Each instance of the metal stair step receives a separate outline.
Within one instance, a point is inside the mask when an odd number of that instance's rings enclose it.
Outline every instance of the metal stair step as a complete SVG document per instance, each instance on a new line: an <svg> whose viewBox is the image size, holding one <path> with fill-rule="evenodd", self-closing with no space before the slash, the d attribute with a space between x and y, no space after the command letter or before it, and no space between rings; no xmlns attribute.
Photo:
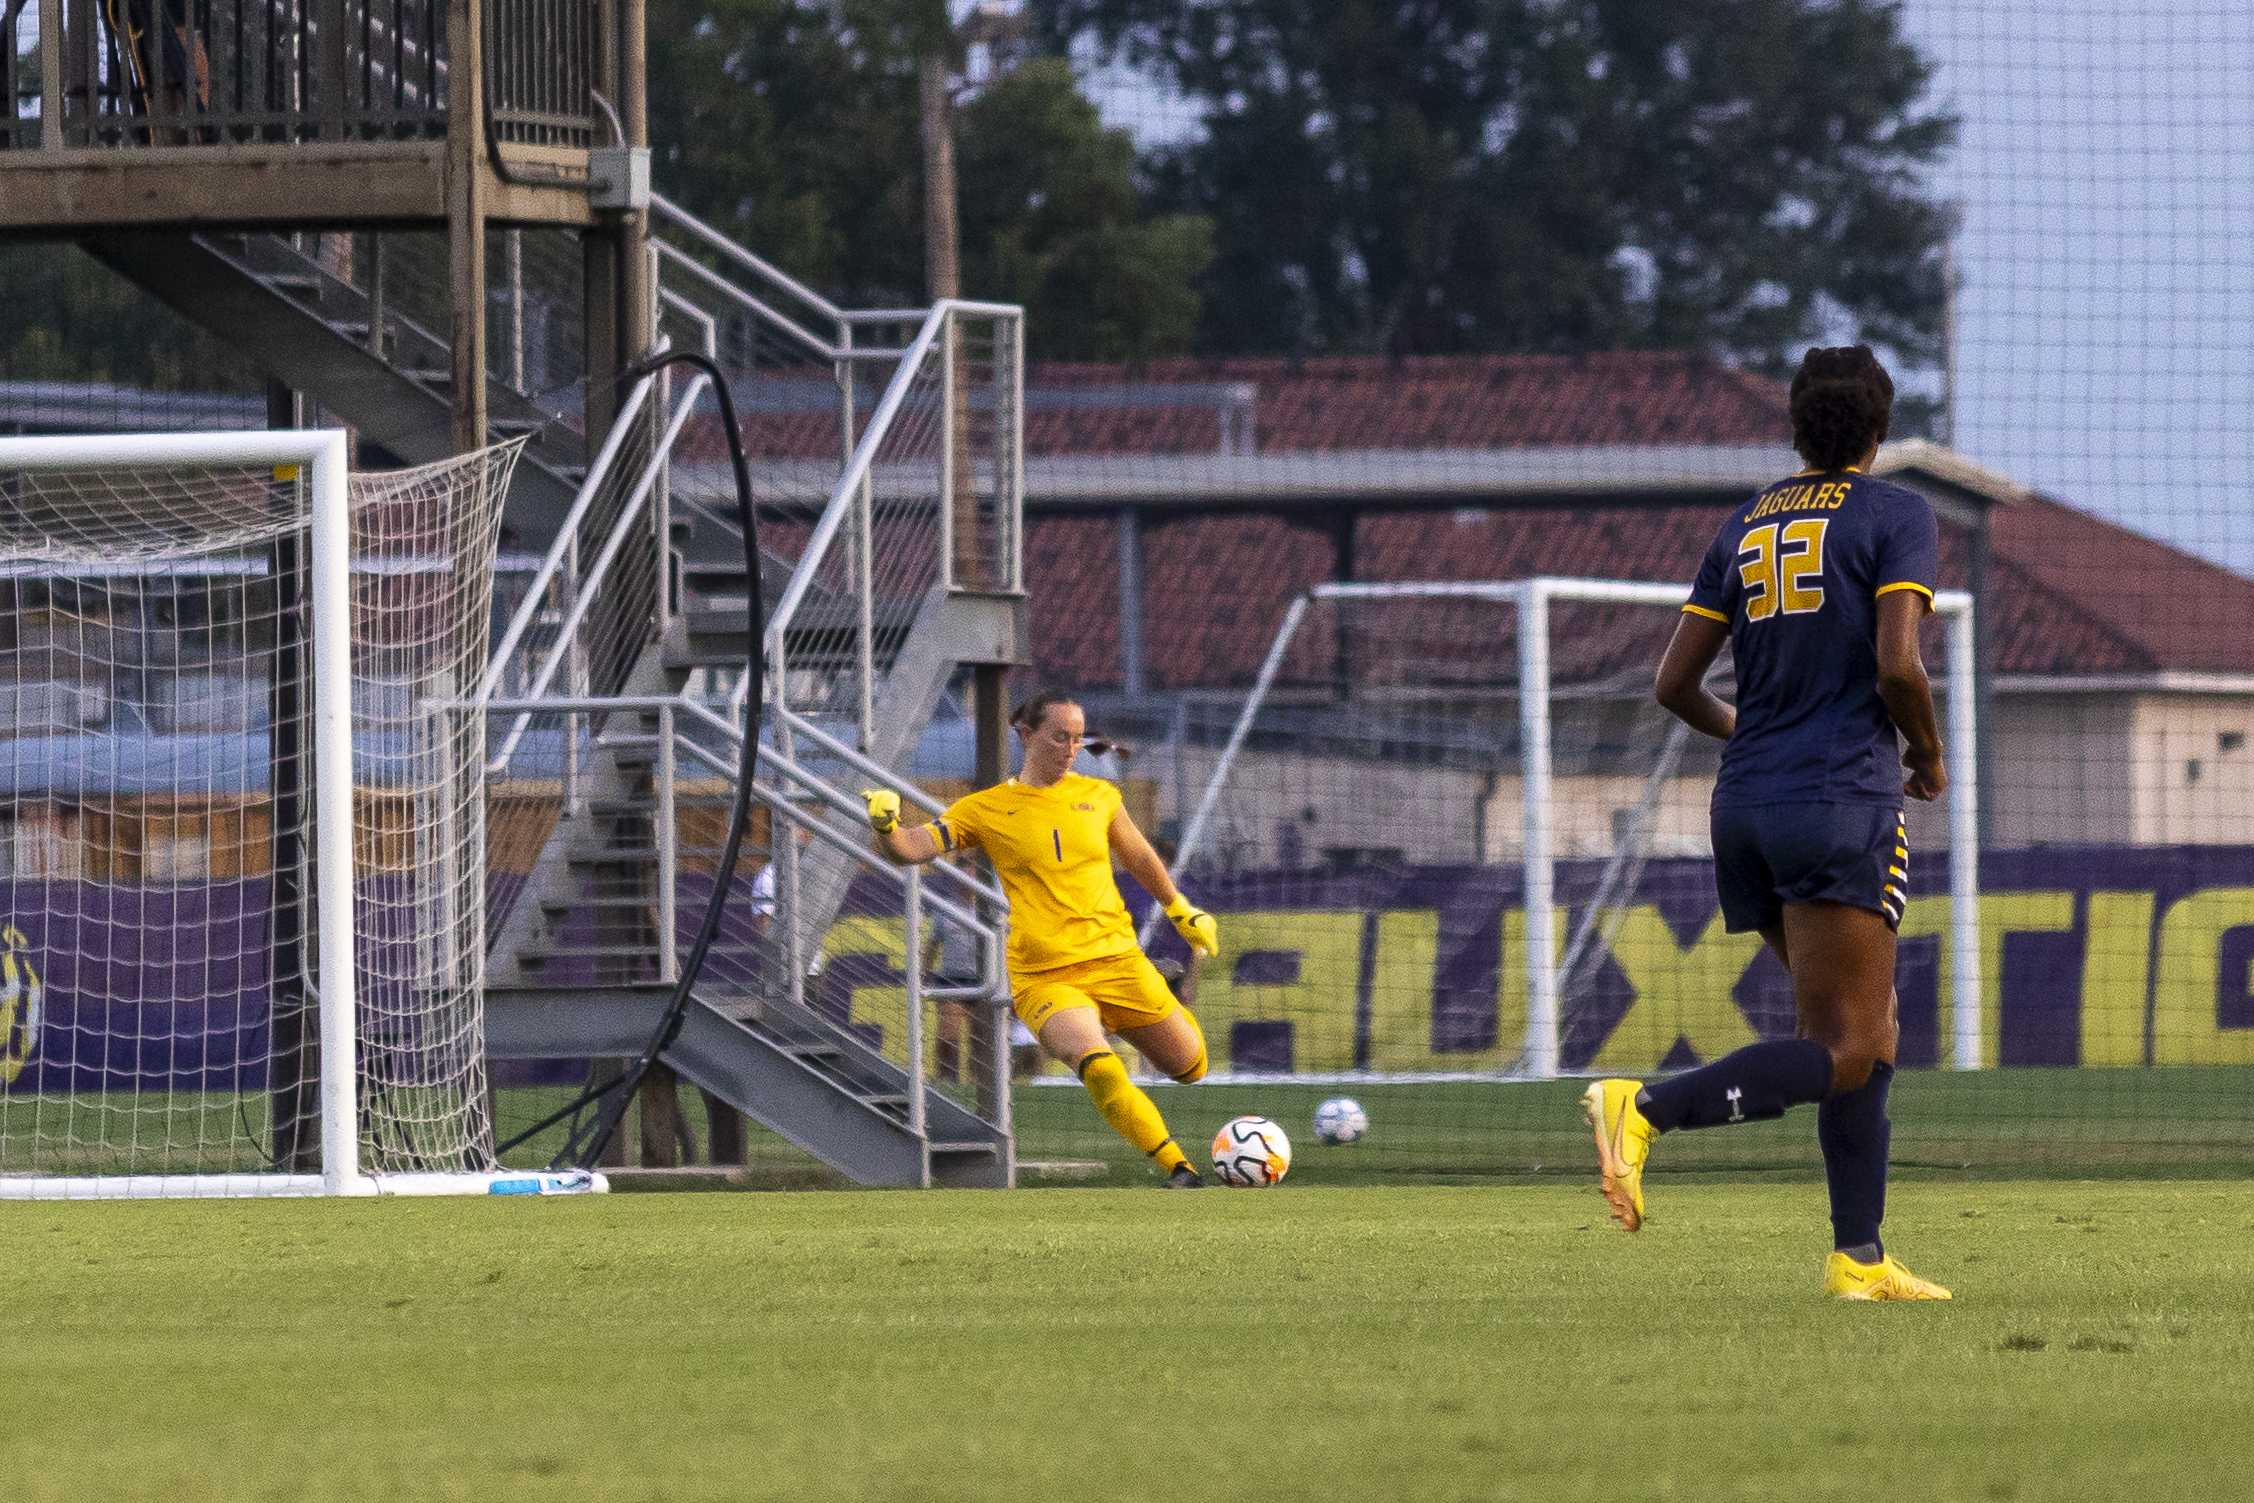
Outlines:
<svg viewBox="0 0 2254 1503"><path fill-rule="evenodd" d="M309 293L317 296L327 285L325 279L317 274L306 272L273 272L259 274L258 279L270 288L290 293Z"/></svg>
<svg viewBox="0 0 2254 1503"><path fill-rule="evenodd" d="M978 1155L990 1157L998 1156L1000 1146L995 1142L983 1140L949 1140L945 1141L933 1141L928 1144L929 1151L935 1155Z"/></svg>
<svg viewBox="0 0 2254 1503"><path fill-rule="evenodd" d="M632 910L655 909L659 902L656 895L600 895L570 899L556 898L542 899L540 905L544 912L551 914L567 914L585 909Z"/></svg>
<svg viewBox="0 0 2254 1503"><path fill-rule="evenodd" d="M632 862L654 861L659 853L655 846L630 846L598 851L575 851L566 853L565 861L574 866L626 864Z"/></svg>
<svg viewBox="0 0 2254 1503"><path fill-rule="evenodd" d="M561 945L550 947L525 947L516 952L520 963L538 965L557 961L638 958L655 961L656 955L652 945L646 943L630 945Z"/></svg>

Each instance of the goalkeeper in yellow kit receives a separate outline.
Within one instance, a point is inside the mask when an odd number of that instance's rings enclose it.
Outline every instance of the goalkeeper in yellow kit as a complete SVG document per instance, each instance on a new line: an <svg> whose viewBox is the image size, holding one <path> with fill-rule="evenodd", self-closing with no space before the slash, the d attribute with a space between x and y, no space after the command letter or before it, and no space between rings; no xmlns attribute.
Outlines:
<svg viewBox="0 0 2254 1503"><path fill-rule="evenodd" d="M1109 1125L1157 1163L1170 1188L1192 1188L1202 1183L1148 1095L1133 1083L1124 1065L1107 1045L1106 1031L1120 1033L1159 1070L1184 1084L1207 1073L1207 1049L1196 1018L1177 999L1141 949L1113 873L1113 858L1153 895L1196 955L1218 953L1216 922L1177 891L1163 862L1125 811L1119 790L1110 782L1071 771L1085 738L1085 712L1067 696L1043 693L1021 706L1011 719L1025 750L1019 776L959 799L931 824L902 827L898 794L885 789L866 793L878 851L897 864L922 863L961 849L985 851L1011 903L1007 959L1015 1010L1049 1054L1073 1068Z"/></svg>

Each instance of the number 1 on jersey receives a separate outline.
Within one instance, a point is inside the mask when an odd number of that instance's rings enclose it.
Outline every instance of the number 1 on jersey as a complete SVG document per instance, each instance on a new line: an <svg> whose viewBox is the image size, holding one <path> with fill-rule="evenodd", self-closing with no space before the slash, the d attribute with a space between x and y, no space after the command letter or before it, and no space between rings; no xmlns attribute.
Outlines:
<svg viewBox="0 0 2254 1503"><path fill-rule="evenodd" d="M1057 860L1062 864L1063 858L1061 847L1061 831L1052 828L1052 841Z"/></svg>
<svg viewBox="0 0 2254 1503"><path fill-rule="evenodd" d="M1806 614L1820 609L1826 596L1820 581L1823 570L1823 549L1829 519L1803 519L1781 525L1772 523L1752 530L1741 536L1738 569L1745 594L1745 611L1748 622L1766 620L1781 610L1786 614Z"/></svg>

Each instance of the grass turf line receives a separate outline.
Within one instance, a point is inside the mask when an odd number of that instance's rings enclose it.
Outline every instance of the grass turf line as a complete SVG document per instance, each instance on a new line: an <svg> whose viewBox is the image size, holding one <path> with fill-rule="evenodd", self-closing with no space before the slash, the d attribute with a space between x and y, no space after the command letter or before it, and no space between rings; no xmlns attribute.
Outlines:
<svg viewBox="0 0 2254 1503"><path fill-rule="evenodd" d="M1636 1238L1611 1230L1589 1185L903 1195L653 1196L569 1200L28 1205L8 1208L15 1373L2 1452L12 1499L1055 1499L1858 1499L1907 1483L1928 1503L2189 1494L2241 1469L2244 1415L2233 1383L2254 1348L2254 1309L2242 1298L2254 1210L2236 1185L2050 1182L1903 1186L1889 1216L1897 1252L1960 1292L1950 1307L1846 1307L1816 1294L1823 1192L1805 1183L1675 1184L1654 1190L1652 1227Z"/></svg>

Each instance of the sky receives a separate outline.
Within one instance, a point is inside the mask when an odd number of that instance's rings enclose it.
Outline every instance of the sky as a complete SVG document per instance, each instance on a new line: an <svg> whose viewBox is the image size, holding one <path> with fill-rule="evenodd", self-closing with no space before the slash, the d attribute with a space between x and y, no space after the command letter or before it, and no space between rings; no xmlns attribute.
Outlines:
<svg viewBox="0 0 2254 1503"><path fill-rule="evenodd" d="M2236 477L2254 442L2254 0L1903 0L1904 31L1938 66L1934 95L1962 117L1961 138L1936 187L1961 206L1954 440L1960 451L2029 485L2254 575L2254 498ZM1150 141L1195 131L1195 114L1139 80L1113 75L1089 80L1105 115Z"/></svg>
<svg viewBox="0 0 2254 1503"><path fill-rule="evenodd" d="M1959 146L1941 181L1962 206L1955 446L2017 479L2254 574L2254 499L2236 476L2254 452L2254 4L2195 0L1910 0L1905 30L1940 63L1939 92L1964 119Z"/></svg>

